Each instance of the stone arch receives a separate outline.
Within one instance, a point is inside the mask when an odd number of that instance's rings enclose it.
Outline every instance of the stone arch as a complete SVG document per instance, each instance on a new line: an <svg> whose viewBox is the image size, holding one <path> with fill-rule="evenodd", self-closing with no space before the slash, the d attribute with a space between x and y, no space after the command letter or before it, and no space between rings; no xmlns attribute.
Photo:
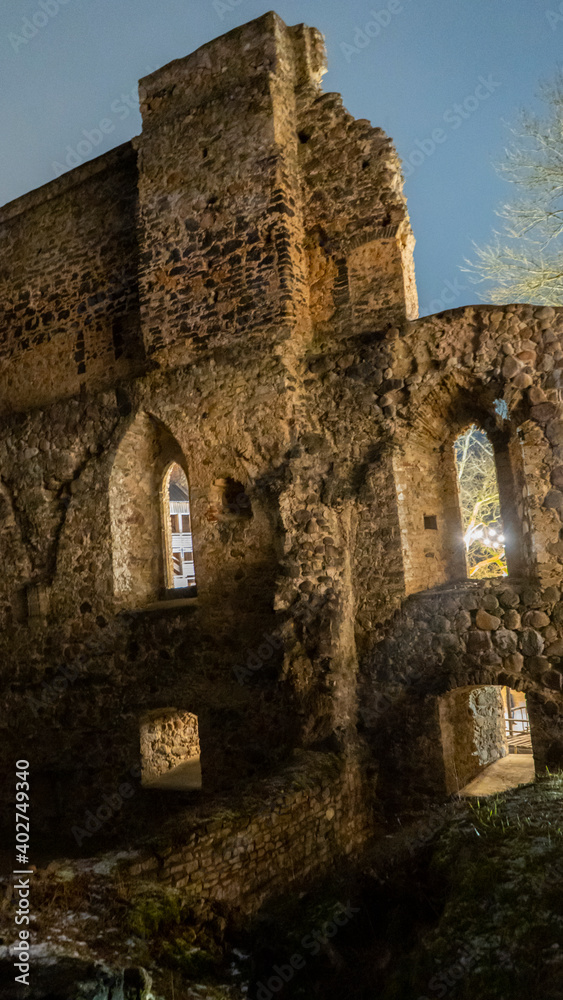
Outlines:
<svg viewBox="0 0 563 1000"><path fill-rule="evenodd" d="M187 476L186 461L179 444L174 436L162 422L149 413L141 412L132 421L120 442L112 466L109 487L109 498L112 550L114 595L119 606L140 607L165 596L166 584L164 559L165 543L162 510L162 489L166 471L173 463L177 463Z"/></svg>
<svg viewBox="0 0 563 1000"><path fill-rule="evenodd" d="M473 423L486 433L493 447L498 484L509 574L518 577L530 573L533 565L532 538L527 517L523 451L516 420L499 416L494 407L495 395L494 387L473 385L462 388L453 380L444 379L441 385L432 390L417 409L415 420L395 440L393 462L401 536L405 590L407 595L447 583L460 581L468 577L463 538L454 447L456 438Z"/></svg>
<svg viewBox="0 0 563 1000"><path fill-rule="evenodd" d="M509 678L500 671L490 670L479 673L461 670L453 679L440 678L437 683L405 685L379 693L374 703L376 711L364 717L369 740L380 762L378 789L382 798L397 803L420 803L428 797L442 798L459 792L490 765L508 754L509 748L504 736L504 721L501 694L502 688L511 686ZM514 690L526 698L535 772L540 773L547 762L543 744L548 739L553 740L553 725L538 699L537 685L519 677Z"/></svg>
<svg viewBox="0 0 563 1000"><path fill-rule="evenodd" d="M377 784L382 795L402 799L409 796L414 788L422 794L445 795L438 709L439 699L453 690L501 685L525 695L532 737L536 773L561 768L563 757L563 603L559 588L504 579L473 580L454 587L430 590L409 597L363 666L359 713L362 727L383 764Z"/></svg>
<svg viewBox="0 0 563 1000"><path fill-rule="evenodd" d="M511 751L519 749L517 736L509 737L509 730L517 724L514 713L508 725L506 709L503 693L508 690L509 699L518 698L521 702L520 712L525 710L527 724L528 718L525 693L513 691L505 685L494 684L469 685L452 689L437 698L439 735L442 754L444 786L445 794L452 794L460 791L492 764L511 755ZM524 746L524 735L520 745L521 752ZM533 741L529 724L531 747ZM530 769L534 775L533 762Z"/></svg>

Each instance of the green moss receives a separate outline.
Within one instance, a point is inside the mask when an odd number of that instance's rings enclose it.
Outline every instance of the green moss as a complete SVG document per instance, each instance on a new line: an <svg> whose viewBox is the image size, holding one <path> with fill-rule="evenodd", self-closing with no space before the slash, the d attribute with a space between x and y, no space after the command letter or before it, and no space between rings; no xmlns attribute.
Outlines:
<svg viewBox="0 0 563 1000"><path fill-rule="evenodd" d="M216 950L209 951L195 945L185 936L179 936L171 940L163 942L161 953L161 961L169 967L177 969L185 978L205 978L217 972L219 957Z"/></svg>
<svg viewBox="0 0 563 1000"><path fill-rule="evenodd" d="M128 925L131 932L145 941L150 961L163 969L176 970L185 980L215 978L220 969L223 959L222 951L209 931L202 923L194 906L196 899L171 888L151 886L141 889L132 901L128 913Z"/></svg>
<svg viewBox="0 0 563 1000"><path fill-rule="evenodd" d="M171 892L153 890L148 893L139 895L134 901L129 911L128 918L129 929L134 934L145 939L151 939L166 931L180 922L185 904L178 895Z"/></svg>

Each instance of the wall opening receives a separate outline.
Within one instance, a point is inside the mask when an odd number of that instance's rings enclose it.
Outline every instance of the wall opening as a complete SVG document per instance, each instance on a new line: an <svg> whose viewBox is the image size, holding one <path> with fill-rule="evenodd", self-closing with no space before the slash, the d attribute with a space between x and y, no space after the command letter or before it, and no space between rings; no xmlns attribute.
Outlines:
<svg viewBox="0 0 563 1000"><path fill-rule="evenodd" d="M197 716L189 712L169 707L149 711L142 716L140 722L141 782L143 787L176 790L200 789L202 785L198 723Z"/></svg>
<svg viewBox="0 0 563 1000"><path fill-rule="evenodd" d="M112 547L114 594L119 605L139 608L171 596L195 596L195 579L193 549L192 520L186 474L186 463L179 443L161 421L147 413L138 413L121 440L114 459L109 484L109 500ZM170 489L173 485L176 505L171 513ZM176 517L173 533L172 514Z"/></svg>
<svg viewBox="0 0 563 1000"><path fill-rule="evenodd" d="M196 584L188 481L184 470L176 463L172 463L164 475L162 494L162 505L164 549L165 589L175 591L187 591L195 595Z"/></svg>
<svg viewBox="0 0 563 1000"><path fill-rule="evenodd" d="M489 685L455 689L442 696L438 706L446 789L447 794L458 793L464 795L487 795L533 781L535 773L530 726L525 694L505 687Z"/></svg>
<svg viewBox="0 0 563 1000"><path fill-rule="evenodd" d="M468 577L480 578L507 574L504 530L501 515L499 487L493 446L486 433L473 423L465 432L458 436L454 444L463 536L466 553Z"/></svg>
<svg viewBox="0 0 563 1000"><path fill-rule="evenodd" d="M457 583L467 579L510 575L516 579L529 575L534 563L534 545L529 519L527 482L524 473L524 453L517 426L505 415L506 407L495 406L490 399L477 400L477 394L460 392L459 386L448 386L446 396L442 390L430 394L414 425L402 436L393 453L393 466L398 505L405 590L407 595L449 583Z"/></svg>

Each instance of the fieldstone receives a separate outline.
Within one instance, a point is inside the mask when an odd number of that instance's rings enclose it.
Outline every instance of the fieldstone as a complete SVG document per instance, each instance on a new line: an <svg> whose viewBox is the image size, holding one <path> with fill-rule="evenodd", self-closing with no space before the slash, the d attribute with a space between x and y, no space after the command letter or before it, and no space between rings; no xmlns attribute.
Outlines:
<svg viewBox="0 0 563 1000"><path fill-rule="evenodd" d="M507 588L500 593L499 600L501 605L506 608L516 608L520 602L519 595L511 589Z"/></svg>
<svg viewBox="0 0 563 1000"><path fill-rule="evenodd" d="M550 489L543 501L543 506L549 509L555 509L560 510L563 506L563 493L557 489Z"/></svg>
<svg viewBox="0 0 563 1000"><path fill-rule="evenodd" d="M479 601L477 595L472 593L467 593L462 596L461 601L462 608L468 611L475 610L479 607Z"/></svg>
<svg viewBox="0 0 563 1000"><path fill-rule="evenodd" d="M554 446L558 446L563 445L563 421L559 419L556 419L547 424L546 430L545 432L549 442Z"/></svg>
<svg viewBox="0 0 563 1000"><path fill-rule="evenodd" d="M454 620L454 626L457 632L461 632L468 631L471 626L472 622L470 612L461 610L463 611L459 611Z"/></svg>
<svg viewBox="0 0 563 1000"><path fill-rule="evenodd" d="M550 624L550 619L548 615L541 611L535 610L524 613L522 620L523 625L530 626L535 629L543 628Z"/></svg>
<svg viewBox="0 0 563 1000"><path fill-rule="evenodd" d="M542 388L538 387L533 387L529 389L528 398L531 404L537 404L546 400L545 393Z"/></svg>
<svg viewBox="0 0 563 1000"><path fill-rule="evenodd" d="M530 413L531 417L539 423L545 424L554 419L557 415L557 408L555 404L547 402L545 403L541 403L532 407Z"/></svg>
<svg viewBox="0 0 563 1000"><path fill-rule="evenodd" d="M449 632L451 628L450 622L445 616L441 615L435 615L430 619L429 624L431 630L438 633Z"/></svg>
<svg viewBox="0 0 563 1000"><path fill-rule="evenodd" d="M534 608L540 607L543 603L542 596L542 592L540 588L536 586L527 586L523 588L521 596L522 603L529 607Z"/></svg>
<svg viewBox="0 0 563 1000"><path fill-rule="evenodd" d="M491 667L500 667L503 661L501 655L495 650L491 648L491 649L487 651L482 654L481 663L482 666Z"/></svg>
<svg viewBox="0 0 563 1000"><path fill-rule="evenodd" d="M514 386L520 389L525 389L529 387L533 384L533 377L529 374L525 372L520 372L514 377L512 381Z"/></svg>
<svg viewBox="0 0 563 1000"><path fill-rule="evenodd" d="M524 658L520 652L517 651L510 654L505 658L504 664L507 670L514 672L519 672L522 670L524 663Z"/></svg>
<svg viewBox="0 0 563 1000"><path fill-rule="evenodd" d="M547 645L546 654L549 657L563 657L563 639L559 639Z"/></svg>
<svg viewBox="0 0 563 1000"><path fill-rule="evenodd" d="M495 611L499 606L499 602L497 598L494 594L486 594L483 598L481 603L483 608L490 612Z"/></svg>
<svg viewBox="0 0 563 1000"><path fill-rule="evenodd" d="M552 604L559 601L561 596L560 591L556 586L549 586L544 590L543 595L543 599L546 604Z"/></svg>
<svg viewBox="0 0 563 1000"><path fill-rule="evenodd" d="M501 625L501 619L490 614L482 608L477 611L476 620L476 624L478 628L488 631L495 630Z"/></svg>
<svg viewBox="0 0 563 1000"><path fill-rule="evenodd" d="M513 609L508 610L510 611L505 612L503 619L503 624L505 628L511 630L520 628L521 624L521 619L519 613Z"/></svg>
<svg viewBox="0 0 563 1000"><path fill-rule="evenodd" d="M541 635L532 628L527 628L522 631L520 638L520 647L524 656L535 656L541 654L544 648L544 641Z"/></svg>
<svg viewBox="0 0 563 1000"><path fill-rule="evenodd" d="M502 373L505 378L510 379L514 377L519 372L524 365L512 355L507 355L502 367Z"/></svg>
<svg viewBox="0 0 563 1000"><path fill-rule="evenodd" d="M552 669L542 675L542 680L550 689L559 691L563 689L563 674L558 670Z"/></svg>
<svg viewBox="0 0 563 1000"><path fill-rule="evenodd" d="M469 631L466 636L466 641L467 651L471 654L476 655L480 655L487 652L492 651L492 641L489 631Z"/></svg>
<svg viewBox="0 0 563 1000"><path fill-rule="evenodd" d="M459 637L451 632L445 632L443 633L435 634L433 638L433 649L435 649L450 653L458 651L460 648L460 641Z"/></svg>
<svg viewBox="0 0 563 1000"><path fill-rule="evenodd" d="M495 646L503 657L514 653L517 651L518 637L516 633L504 628L500 628L495 631L493 638Z"/></svg>
<svg viewBox="0 0 563 1000"><path fill-rule="evenodd" d="M542 655L535 655L527 659L527 665L530 672L537 677L551 669L551 666L548 659Z"/></svg>

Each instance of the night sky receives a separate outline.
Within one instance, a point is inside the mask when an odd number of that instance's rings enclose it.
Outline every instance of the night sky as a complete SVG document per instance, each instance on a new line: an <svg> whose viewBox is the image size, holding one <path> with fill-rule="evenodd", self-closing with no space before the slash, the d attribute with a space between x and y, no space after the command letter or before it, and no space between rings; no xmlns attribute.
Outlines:
<svg viewBox="0 0 563 1000"><path fill-rule="evenodd" d="M563 61L563 0L386 0L369 4L358 0L278 0L274 8L288 24L304 22L319 28L326 36L329 64L323 89L341 92L349 112L384 128L393 138L408 174L405 189L416 239L416 268L421 314L478 301L480 292L458 268L476 243L488 241L498 221L493 211L513 190L497 176L492 165L510 139L507 127L521 107L539 107L535 97L538 83L551 77ZM129 139L142 129L135 96L138 78L273 7L256 0L0 0L0 131L0 205L49 181L72 163L87 160ZM107 131L98 131L103 119Z"/></svg>

